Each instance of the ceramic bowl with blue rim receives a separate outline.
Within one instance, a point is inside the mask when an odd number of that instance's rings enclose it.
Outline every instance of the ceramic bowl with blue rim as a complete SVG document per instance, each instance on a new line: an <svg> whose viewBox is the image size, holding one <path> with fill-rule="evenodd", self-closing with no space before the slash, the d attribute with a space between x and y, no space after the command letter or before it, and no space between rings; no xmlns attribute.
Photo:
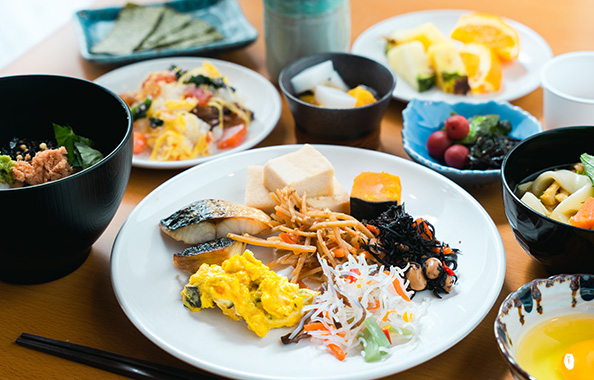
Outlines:
<svg viewBox="0 0 594 380"><path fill-rule="evenodd" d="M463 186L477 186L490 184L500 181L501 169L475 170L466 170L449 167L430 156L425 145L430 134L442 128L446 119L453 113L459 114L467 118L478 115L498 114L501 120L509 120L512 126L510 136L521 140L527 137L542 131L542 125L539 120L524 110L505 101L490 101L479 103L460 102L455 104L439 101L427 101L412 99L403 112L403 126L402 135L404 148L406 152L413 160L442 174Z"/></svg>
<svg viewBox="0 0 594 380"><path fill-rule="evenodd" d="M508 295L501 305L494 326L494 331L499 349L511 372L516 380L535 380L539 377L533 372L541 370L528 369L519 354L519 348L527 332L539 324L559 320L564 317L594 318L594 274L560 274L544 279L537 279L525 284L515 291ZM566 341L557 341L550 337L546 344L559 345L549 350L553 356L560 352L559 358L551 359L560 363L564 360L563 354L566 350L565 345L572 345L571 340L585 340L590 341L594 335L594 331L583 331L583 333ZM546 372L551 375L559 369ZM575 363L568 362L569 368Z"/></svg>

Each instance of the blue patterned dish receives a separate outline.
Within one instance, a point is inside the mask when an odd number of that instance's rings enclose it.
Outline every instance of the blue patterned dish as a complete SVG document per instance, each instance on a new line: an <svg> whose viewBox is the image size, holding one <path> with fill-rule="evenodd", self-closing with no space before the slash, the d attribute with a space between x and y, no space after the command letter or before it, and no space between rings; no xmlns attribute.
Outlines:
<svg viewBox="0 0 594 380"><path fill-rule="evenodd" d="M441 128L444 122L452 112L468 117L489 114L499 114L501 119L506 119L511 122L513 129L510 135L515 138L522 139L542 131L542 125L536 118L524 110L505 101L491 101L480 103L470 103L462 102L453 104L440 101L427 101L412 99L403 112L403 126L402 135L404 148L406 152L413 160L442 174L463 186L476 186L494 183L500 180L501 169L479 170L460 170L443 165L429 155L426 146L427 139L431 133Z"/></svg>
<svg viewBox="0 0 594 380"><path fill-rule="evenodd" d="M118 64L169 56L175 56L197 54L209 54L244 47L254 42L258 35L257 30L246 20L238 3L234 0L175 0L164 3L149 4L148 6L156 6L165 5L177 11L189 14L195 18L199 18L209 23L224 35L224 39L190 47L176 48L152 49L125 55L96 54L90 51L93 46L107 36L113 27L118 14L122 7L80 10L75 15L75 23L79 38L80 51L83 58L92 62L108 64Z"/></svg>

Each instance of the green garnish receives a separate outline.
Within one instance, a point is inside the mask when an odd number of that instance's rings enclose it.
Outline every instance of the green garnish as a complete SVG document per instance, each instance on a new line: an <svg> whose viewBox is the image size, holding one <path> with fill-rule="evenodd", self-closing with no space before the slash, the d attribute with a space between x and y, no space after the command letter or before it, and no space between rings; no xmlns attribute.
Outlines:
<svg viewBox="0 0 594 380"><path fill-rule="evenodd" d="M474 145L479 137L488 136L503 136L511 132L511 123L506 120L499 120L499 116L491 114L492 115L480 115L474 116L468 119L469 125L469 131L466 137L458 141L458 143L466 145Z"/></svg>
<svg viewBox="0 0 594 380"><path fill-rule="evenodd" d="M191 76L184 81L184 84L194 83L196 86L205 85L211 87L215 89L224 88L228 88L232 91L236 90L232 87L228 87L226 83L224 81L222 77L216 78L211 78L201 74L197 74L199 75Z"/></svg>
<svg viewBox="0 0 594 380"><path fill-rule="evenodd" d="M135 121L140 118L146 117L147 116L147 112L150 107L152 104L152 99L148 97L143 101L135 105L130 109L132 117L132 120Z"/></svg>
<svg viewBox="0 0 594 380"><path fill-rule="evenodd" d="M584 172L583 174L589 177L594 187L594 156L590 155L586 153L583 153L580 157L580 159L584 168Z"/></svg>
<svg viewBox="0 0 594 380"><path fill-rule="evenodd" d="M70 126L63 126L53 123L55 137L58 146L64 146L67 151L67 156L68 162L71 166L85 169L93 165L103 159L103 154L92 147L94 144L92 140L75 134Z"/></svg>
<svg viewBox="0 0 594 380"><path fill-rule="evenodd" d="M14 179L12 173L12 169L14 166L14 162L10 156L6 155L0 155L0 183L5 183L10 184L14 182Z"/></svg>

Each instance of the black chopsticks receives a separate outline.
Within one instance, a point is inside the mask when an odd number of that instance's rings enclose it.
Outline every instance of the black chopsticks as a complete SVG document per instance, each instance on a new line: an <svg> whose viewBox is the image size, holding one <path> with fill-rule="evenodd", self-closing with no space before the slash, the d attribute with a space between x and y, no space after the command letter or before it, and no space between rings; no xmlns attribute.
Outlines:
<svg viewBox="0 0 594 380"><path fill-rule="evenodd" d="M15 342L20 345L94 367L128 377L134 379L150 380L154 379L165 380L180 380L213 379L215 378L198 373L194 373L171 367L158 364L114 353L67 342L39 336L26 333L22 333Z"/></svg>

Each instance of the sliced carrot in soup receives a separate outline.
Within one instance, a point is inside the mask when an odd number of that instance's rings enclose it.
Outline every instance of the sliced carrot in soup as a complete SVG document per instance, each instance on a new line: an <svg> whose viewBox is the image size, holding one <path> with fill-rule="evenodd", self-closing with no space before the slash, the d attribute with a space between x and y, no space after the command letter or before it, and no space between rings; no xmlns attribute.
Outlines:
<svg viewBox="0 0 594 380"><path fill-rule="evenodd" d="M589 197L584 203L573 217L571 217L569 221L571 225L582 228L591 229L594 227L594 197Z"/></svg>

